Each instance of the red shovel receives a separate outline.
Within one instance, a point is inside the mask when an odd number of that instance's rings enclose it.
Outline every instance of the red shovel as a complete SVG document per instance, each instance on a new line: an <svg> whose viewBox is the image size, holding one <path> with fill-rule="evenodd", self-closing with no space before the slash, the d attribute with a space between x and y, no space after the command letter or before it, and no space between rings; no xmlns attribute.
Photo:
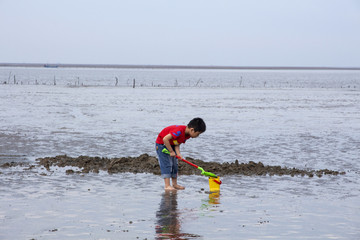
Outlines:
<svg viewBox="0 0 360 240"><path fill-rule="evenodd" d="M217 178L217 175L214 174L210 172L207 172L202 168L182 158L178 156L175 157L178 158L178 159L183 161L188 164L200 170L201 170L201 174L209 177ZM162 151L163 153L170 154L170 153L165 147ZM221 184L220 182L219 184Z"/></svg>

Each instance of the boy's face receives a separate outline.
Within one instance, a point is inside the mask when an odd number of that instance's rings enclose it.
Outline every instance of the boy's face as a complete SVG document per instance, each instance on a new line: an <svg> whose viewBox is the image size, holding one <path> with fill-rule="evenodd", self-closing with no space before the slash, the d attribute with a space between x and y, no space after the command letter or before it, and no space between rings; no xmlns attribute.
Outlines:
<svg viewBox="0 0 360 240"><path fill-rule="evenodd" d="M190 137L192 138L196 138L202 133L200 132L195 132L194 128L190 128Z"/></svg>

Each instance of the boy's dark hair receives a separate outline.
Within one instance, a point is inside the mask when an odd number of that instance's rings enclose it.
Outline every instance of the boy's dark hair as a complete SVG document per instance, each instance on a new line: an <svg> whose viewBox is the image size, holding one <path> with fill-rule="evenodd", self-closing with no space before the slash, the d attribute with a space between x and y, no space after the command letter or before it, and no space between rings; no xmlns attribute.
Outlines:
<svg viewBox="0 0 360 240"><path fill-rule="evenodd" d="M202 120L204 119L199 118L195 118L193 119L188 123L187 127L190 128L194 128L195 133L196 132L200 132L202 133L206 131L206 125L204 121Z"/></svg>

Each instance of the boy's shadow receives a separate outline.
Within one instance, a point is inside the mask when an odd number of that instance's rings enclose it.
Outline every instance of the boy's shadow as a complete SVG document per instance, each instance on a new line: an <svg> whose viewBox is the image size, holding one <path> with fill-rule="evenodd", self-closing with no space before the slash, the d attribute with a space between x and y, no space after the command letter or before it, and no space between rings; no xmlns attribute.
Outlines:
<svg viewBox="0 0 360 240"><path fill-rule="evenodd" d="M194 238L201 237L195 234L181 233L181 228L179 216L179 212L177 208L178 204L177 199L177 191L166 191L162 194L161 203L160 201L159 209L156 213L157 222L156 227L156 239L188 239L188 237Z"/></svg>

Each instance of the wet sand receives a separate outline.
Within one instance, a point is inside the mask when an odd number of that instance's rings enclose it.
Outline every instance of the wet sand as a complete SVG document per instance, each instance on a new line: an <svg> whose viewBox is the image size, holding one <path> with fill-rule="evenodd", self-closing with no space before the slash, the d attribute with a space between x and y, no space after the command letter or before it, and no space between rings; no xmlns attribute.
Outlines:
<svg viewBox="0 0 360 240"><path fill-rule="evenodd" d="M50 172L40 165L27 165L23 162L14 167L2 168L0 189L3 195L0 201L0 239L165 239L251 239L264 239L268 238L279 239L358 239L358 198L353 196L349 191L356 183L344 186L342 182L350 180L352 173L341 176L326 176L319 178L281 176L267 177L231 175L222 177L221 193L215 194L207 192L208 182L204 176L180 176L180 183L187 187L185 191L179 191L172 193L163 190L163 185L159 176L147 173L127 173L109 174L103 171L98 173L64 174L77 167L63 167L49 166ZM10 163L6 166L16 165L16 163Z"/></svg>
<svg viewBox="0 0 360 240"><path fill-rule="evenodd" d="M91 172L95 173L99 173L99 171L106 171L110 174L127 172L132 173L151 173L156 175L160 175L160 167L157 158L147 154L143 154L137 157L105 158L97 157L81 156L74 158L66 155L62 155L51 157L40 158L36 159L36 163L50 171L50 166L67 167L76 167L81 170L78 171L69 168L66 172L67 174L82 173L87 173ZM229 163L206 162L198 159L187 158L187 160L201 167L206 171L211 172L220 176L228 175L261 176L269 175L270 176L277 175L281 176L285 175L296 176L321 177L324 175L342 175L346 173L327 169L315 170L309 170L265 165L261 162L255 163L257 162L250 161L247 163L239 163L238 159L233 162ZM179 173L183 175L200 175L201 171L179 160ZM15 162L2 164L1 167L7 167L16 166L24 163L13 163ZM27 168L30 169L36 167L36 165L31 165Z"/></svg>
<svg viewBox="0 0 360 240"><path fill-rule="evenodd" d="M0 85L0 97L3 101L0 107L0 184L0 239L159 239L163 238L228 239L360 239L360 167L358 159L360 155L359 94L359 78L357 72L321 71L272 72L268 71L188 71L73 69L28 69L2 68L0 75L5 82L16 77L17 84ZM186 124L187 118L202 115L210 129L200 138L190 140L182 149L184 156L191 156L206 162L189 159L206 170L222 176L221 192L217 197L207 192L210 182L197 170L180 161L179 183L187 189L168 196L161 180L153 142L159 131L167 124ZM149 87L129 88L126 81L134 79L139 83ZM77 79L83 80L86 87L73 87ZM114 87L114 76L119 77L119 86ZM169 114L175 103L177 109ZM56 74L56 86L50 86L54 81ZM99 156L108 157L81 157L77 156ZM203 83L196 85L201 77ZM179 87L174 87L175 78ZM154 156L141 155L147 153Z"/></svg>

